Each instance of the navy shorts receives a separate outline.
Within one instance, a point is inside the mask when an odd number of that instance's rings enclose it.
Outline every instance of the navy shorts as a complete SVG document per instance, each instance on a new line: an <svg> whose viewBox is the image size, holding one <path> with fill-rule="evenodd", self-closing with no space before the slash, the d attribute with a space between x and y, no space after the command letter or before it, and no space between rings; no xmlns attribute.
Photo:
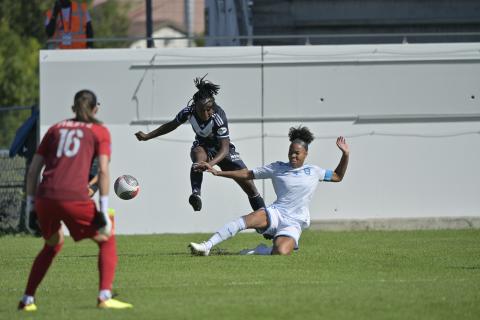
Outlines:
<svg viewBox="0 0 480 320"><path fill-rule="evenodd" d="M221 168L222 171L234 171L244 169L248 168L247 167L241 158L234 145L230 143L229 147L229 151L223 160L216 164ZM202 144L198 141L194 141L192 146L192 150L193 149L199 146L201 147L206 151L208 159L209 160L213 159L217 154L219 150L216 146L209 146L205 144Z"/></svg>

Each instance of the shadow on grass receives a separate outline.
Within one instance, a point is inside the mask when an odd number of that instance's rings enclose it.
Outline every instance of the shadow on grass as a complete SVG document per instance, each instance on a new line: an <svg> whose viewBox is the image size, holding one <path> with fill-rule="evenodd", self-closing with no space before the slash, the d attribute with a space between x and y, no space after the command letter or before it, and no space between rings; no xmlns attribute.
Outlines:
<svg viewBox="0 0 480 320"><path fill-rule="evenodd" d="M480 265L476 265L472 266L452 266L446 268L448 269L452 269L469 270L480 270Z"/></svg>
<svg viewBox="0 0 480 320"><path fill-rule="evenodd" d="M188 249L183 252L166 252L144 253L122 253L116 255L119 257L127 257L136 258L158 256L196 256L191 254ZM70 255L61 255L57 256L56 260L82 259L83 258L97 258L99 253L94 253L92 254ZM210 256L236 256L240 254L237 252L230 252L225 249L219 248L213 248L210 253ZM21 256L15 258L18 260L30 260L34 259L34 256Z"/></svg>
<svg viewBox="0 0 480 320"><path fill-rule="evenodd" d="M116 256L120 257L127 257L136 258L158 256L193 256L189 251L185 250L185 252L166 252L144 253L121 253ZM224 249L219 249L215 248L210 252L210 256L230 256L239 255L238 252L229 252ZM70 255L58 256L58 259L67 259L88 258L94 258L98 257L98 254L85 254L83 255ZM27 258L32 260L32 257Z"/></svg>

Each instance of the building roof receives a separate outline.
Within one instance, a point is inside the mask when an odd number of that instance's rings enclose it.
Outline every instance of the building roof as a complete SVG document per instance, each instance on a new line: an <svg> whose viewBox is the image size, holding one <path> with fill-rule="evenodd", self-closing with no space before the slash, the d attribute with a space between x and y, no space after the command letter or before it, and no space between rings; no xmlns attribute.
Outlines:
<svg viewBox="0 0 480 320"><path fill-rule="evenodd" d="M186 31L184 13L184 7L185 1L181 0L152 0L152 11L153 27L154 31L166 25L168 25L180 31L184 32ZM116 0L128 4L129 8L128 16L131 22L128 35L132 37L145 36L146 30L146 9L145 0ZM204 21L204 0L193 0L195 14L194 15L194 33L199 35L203 34L205 30ZM93 5L94 6L100 5L108 0L94 0Z"/></svg>

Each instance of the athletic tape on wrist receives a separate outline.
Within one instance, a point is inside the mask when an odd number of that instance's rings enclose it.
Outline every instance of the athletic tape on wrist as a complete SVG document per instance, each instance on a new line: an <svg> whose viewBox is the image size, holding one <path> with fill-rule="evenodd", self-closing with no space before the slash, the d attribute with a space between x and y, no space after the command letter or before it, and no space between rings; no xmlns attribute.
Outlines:
<svg viewBox="0 0 480 320"><path fill-rule="evenodd" d="M107 213L108 211L108 196L100 196L99 203L101 213L102 212Z"/></svg>

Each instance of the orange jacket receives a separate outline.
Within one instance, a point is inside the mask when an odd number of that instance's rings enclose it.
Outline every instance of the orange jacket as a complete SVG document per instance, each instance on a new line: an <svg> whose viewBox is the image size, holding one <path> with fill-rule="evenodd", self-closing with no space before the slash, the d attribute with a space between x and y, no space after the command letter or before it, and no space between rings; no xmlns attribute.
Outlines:
<svg viewBox="0 0 480 320"><path fill-rule="evenodd" d="M87 49L87 41L77 41L87 39L86 30L88 12L87 14L87 4L82 2L80 5L75 1L71 1L70 15L71 21L67 21L63 19L62 12L59 13L56 20L55 32L51 40L58 40L49 44L49 48L56 49ZM48 21L50 21L52 17L52 10L48 10L46 14Z"/></svg>

